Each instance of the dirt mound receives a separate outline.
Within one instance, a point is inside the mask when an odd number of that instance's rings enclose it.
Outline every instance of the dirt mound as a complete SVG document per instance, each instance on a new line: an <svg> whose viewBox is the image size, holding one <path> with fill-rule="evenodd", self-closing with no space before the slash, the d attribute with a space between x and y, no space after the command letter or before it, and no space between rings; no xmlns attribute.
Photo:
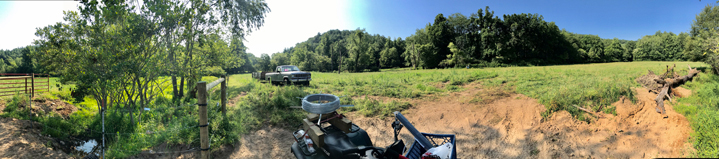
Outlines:
<svg viewBox="0 0 719 159"><path fill-rule="evenodd" d="M555 113L545 122L540 115L546 108L535 100L520 94L503 95L503 93L490 92L498 89L468 88L466 91L412 101L413 108L402 112L421 132L457 135L457 153L459 158L567 158L571 157L588 158L641 158L664 157L681 157L690 145L686 142L691 131L687 119L673 111L671 105L667 105L669 118L664 118L654 111L655 104L653 100L656 95L650 93L645 89L638 89L638 104L633 104L629 99L623 98L614 104L617 108L618 116L606 115L590 124L575 119L565 111ZM348 113L351 119L357 124L367 130L376 146L389 145L393 138L390 126L392 119L380 119L363 117L353 113ZM487 94L500 94L487 104L480 102L464 102ZM406 130L400 136L406 141L413 141L412 137Z"/></svg>
<svg viewBox="0 0 719 159"><path fill-rule="evenodd" d="M78 110L77 109L74 105L73 105L58 99L54 100L33 100L33 105L32 110L33 114L43 113L45 114L50 113L52 112L61 115L64 119L68 119L69 115Z"/></svg>
<svg viewBox="0 0 719 159"><path fill-rule="evenodd" d="M4 118L0 117L0 158L25 158L29 159L44 158L78 158L80 157L70 156L59 150L55 150L51 147L55 147L59 146L54 139L49 137L40 135L42 125L36 122L25 120L20 120L12 118Z"/></svg>
<svg viewBox="0 0 719 159"><path fill-rule="evenodd" d="M466 91L453 93L447 95L412 101L414 108L401 112L420 132L444 134L455 134L456 136L458 158L526 158L533 149L535 142L531 141L531 129L540 123L541 119L539 114L546 109L535 100L519 94L496 93L497 89L468 88ZM386 146L393 141L391 125L392 118L383 120L360 116L353 113L348 113L353 122L367 130L376 146ZM477 98L487 98L478 95L497 94L498 98L493 96L490 104L473 104L469 102ZM405 129L401 134L401 138L410 144L414 138Z"/></svg>
<svg viewBox="0 0 719 159"><path fill-rule="evenodd" d="M54 113L60 115L64 119L68 119L69 115L78 110L75 106L71 104L58 99L51 100L37 99L32 100L31 112L34 116L38 116L42 114ZM1 114L7 105L6 101L0 101L0 112ZM22 102L18 104L18 109L26 109L28 102Z"/></svg>
<svg viewBox="0 0 719 159"><path fill-rule="evenodd" d="M634 104L626 97L613 104L617 110L617 116L606 114L591 124L576 120L566 111L555 112L546 122L540 115L546 108L536 100L520 94L515 94L500 88L485 88L476 83L464 85L465 91L431 95L418 99L407 100L414 106L402 112L420 132L443 134L456 134L458 158L643 158L666 157L681 157L692 147L687 142L691 129L687 120L681 115L674 112L670 104L666 104L668 118L664 118L653 109L656 105L653 99L657 96L642 88L636 90L638 101ZM221 156L229 158L292 158L289 148L293 141L289 130L267 127L242 137L241 145ZM387 146L394 140L391 125L393 118L369 118L353 112L344 112L353 122L367 131L375 146ZM399 137L410 145L414 140L408 130L403 130ZM383 99L378 97L369 97L378 100Z"/></svg>
<svg viewBox="0 0 719 159"><path fill-rule="evenodd" d="M684 155L685 148L690 146L687 142L691 129L686 118L674 111L671 105L666 104L668 118L663 118L661 114L657 113L654 108L656 105L654 99L656 95L648 92L646 88L638 88L637 103L633 104L625 99L613 104L617 107L617 118L609 115L590 124L585 124L572 119L567 113L556 113L549 122L544 123L536 130L544 134L546 139L552 139L553 144L549 144L551 156L566 157L573 155L585 157L612 158L644 158L667 157L680 157Z"/></svg>

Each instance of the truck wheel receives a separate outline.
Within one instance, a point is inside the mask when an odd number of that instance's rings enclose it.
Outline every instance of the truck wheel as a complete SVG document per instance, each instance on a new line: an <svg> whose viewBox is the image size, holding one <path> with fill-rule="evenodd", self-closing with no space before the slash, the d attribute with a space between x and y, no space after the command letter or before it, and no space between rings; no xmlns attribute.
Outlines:
<svg viewBox="0 0 719 159"><path fill-rule="evenodd" d="M285 85L291 85L292 84L290 80L286 78L284 79Z"/></svg>

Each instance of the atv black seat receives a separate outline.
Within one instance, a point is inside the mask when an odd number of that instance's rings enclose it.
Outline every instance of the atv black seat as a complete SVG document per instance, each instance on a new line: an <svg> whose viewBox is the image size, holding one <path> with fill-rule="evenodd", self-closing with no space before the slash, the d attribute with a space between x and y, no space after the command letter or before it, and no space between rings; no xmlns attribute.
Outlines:
<svg viewBox="0 0 719 159"><path fill-rule="evenodd" d="M345 155L347 155L359 152L359 148L354 144L352 143L350 139L346 134L341 131L327 131L325 135L325 140L324 138L325 145L322 147L329 152L329 156L332 158L347 158L350 157Z"/></svg>

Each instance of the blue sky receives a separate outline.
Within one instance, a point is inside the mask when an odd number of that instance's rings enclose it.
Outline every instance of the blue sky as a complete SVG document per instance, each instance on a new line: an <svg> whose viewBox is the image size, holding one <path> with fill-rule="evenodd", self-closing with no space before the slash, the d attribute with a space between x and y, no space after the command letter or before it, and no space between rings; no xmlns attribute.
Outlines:
<svg viewBox="0 0 719 159"><path fill-rule="evenodd" d="M351 14L359 16L355 25L362 26L370 33L398 37L405 37L414 33L417 28L421 28L433 21L438 12L448 16L454 13L460 13L468 16L487 6L500 17L505 14L526 13L536 13L543 16L546 21L554 21L560 29L564 28L568 31L583 34L591 34L598 35L603 38L615 38L633 40L638 39L645 35L650 35L659 30L677 33L682 32L688 32L695 17L707 4L714 4L715 1L701 1L696 0L686 1L628 1L606 0L601 1L575 0L530 0L474 1L415 1L408 3L410 1L388 1L370 1L366 8Z"/></svg>
<svg viewBox="0 0 719 159"><path fill-rule="evenodd" d="M405 38L434 20L435 16L440 13L448 16L454 13L461 13L468 16L487 6L498 16L517 13L536 13L542 15L546 21L553 21L562 29L576 33L598 35L603 38L616 38L630 40L636 40L645 35L652 35L657 31L688 32L695 17L707 4L713 4L717 1L700 1L696 0L680 1L671 1L667 0L655 1L643 0L639 1L597 0L493 0L449 0L445 1L429 0L351 0L347 1L333 0L267 0L268 5L272 11L266 17L264 26L247 36L245 43L248 47L248 51L258 56L262 53L275 53L306 40L310 37L331 29L349 30L364 28L369 34L378 34L395 38L400 37ZM52 1L0 1L0 49L10 49L31 44L35 29L62 21L62 10L75 10L77 2L67 1L58 2Z"/></svg>

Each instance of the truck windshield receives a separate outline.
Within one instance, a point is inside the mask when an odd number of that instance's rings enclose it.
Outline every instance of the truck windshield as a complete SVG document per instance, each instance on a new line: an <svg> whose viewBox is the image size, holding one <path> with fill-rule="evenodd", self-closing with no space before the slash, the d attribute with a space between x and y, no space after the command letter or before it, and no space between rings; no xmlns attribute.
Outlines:
<svg viewBox="0 0 719 159"><path fill-rule="evenodd" d="M298 67L294 66L283 66L282 69L283 72L294 71L300 71Z"/></svg>

